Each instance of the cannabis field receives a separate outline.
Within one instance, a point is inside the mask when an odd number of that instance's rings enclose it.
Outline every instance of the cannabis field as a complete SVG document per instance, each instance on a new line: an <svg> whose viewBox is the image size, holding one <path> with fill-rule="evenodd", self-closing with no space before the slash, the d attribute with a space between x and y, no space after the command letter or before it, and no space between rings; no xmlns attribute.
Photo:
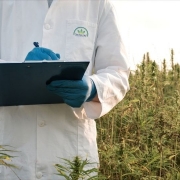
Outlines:
<svg viewBox="0 0 180 180"><path fill-rule="evenodd" d="M166 64L166 60L163 61L161 70L155 62L151 60L148 53L144 57L142 63L138 65L137 70L130 73L130 83L131 89L127 94L123 101L118 104L109 114L97 120L98 132L98 143L100 159L100 171L108 180L180 180L180 64L174 64L173 57L173 50L171 50L171 68L167 69Z"/></svg>

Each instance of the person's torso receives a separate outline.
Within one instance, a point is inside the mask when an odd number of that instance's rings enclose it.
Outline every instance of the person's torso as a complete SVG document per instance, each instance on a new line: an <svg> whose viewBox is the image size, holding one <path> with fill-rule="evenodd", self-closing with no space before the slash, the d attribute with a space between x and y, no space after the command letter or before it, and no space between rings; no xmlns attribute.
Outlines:
<svg viewBox="0 0 180 180"><path fill-rule="evenodd" d="M9 1L4 1L0 3L1 7L0 18L1 18L0 35L1 36L0 43L0 59L8 61L18 61L22 62L27 54L33 47L33 42L39 42L40 46L52 49L55 53L60 53L62 60L69 61L90 61L92 60L98 24L99 18L102 12L103 6L100 0L93 1L89 0L83 1L68 1L54 0L49 9L48 6L47 0L39 1L34 1L13 0Z"/></svg>
<svg viewBox="0 0 180 180"><path fill-rule="evenodd" d="M11 164L15 165L17 168L12 170L4 166L0 165L0 180L14 180L17 178L13 171L23 180L33 180L37 179L50 180L57 180L62 179L56 175L57 171L55 169L54 165L58 163L62 165L63 163L62 158L72 161L74 157L78 156L83 159L88 158L92 162L98 163L98 158L96 140L96 128L95 121L90 119L85 120L76 118L71 110L71 108L63 104L54 104L50 105L40 105L22 106L0 107L0 146L5 145L5 148L13 151L6 154L13 156Z"/></svg>
<svg viewBox="0 0 180 180"><path fill-rule="evenodd" d="M90 61L92 63L97 30L103 4L100 0L72 1L68 1L54 0L48 10L47 0L35 1L12 0L10 1L0 1L0 59L7 61L16 61L23 62L26 55L33 47L33 42L39 42L40 46L52 49L56 53L60 53L62 61ZM21 153L12 161L20 167L20 171L16 170L16 173L19 173L21 177L34 177L35 180L36 173L43 172L44 179L49 179L54 172L53 163L59 162L58 157L68 158L77 155L87 156L94 162L98 161L96 142L96 129L94 120L78 120L73 113L71 108L66 105L39 105L35 106L26 106L0 107L0 145L4 144L12 146ZM4 180L2 176L6 176L6 180L12 180L12 177L15 177L11 171L0 166L0 180ZM92 66L90 65L86 73L90 75ZM53 176L55 180L58 176Z"/></svg>

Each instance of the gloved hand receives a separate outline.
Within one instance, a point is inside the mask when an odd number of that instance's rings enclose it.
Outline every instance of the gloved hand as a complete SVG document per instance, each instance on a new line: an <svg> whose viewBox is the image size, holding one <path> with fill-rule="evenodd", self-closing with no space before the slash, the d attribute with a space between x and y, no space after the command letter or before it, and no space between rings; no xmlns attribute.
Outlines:
<svg viewBox="0 0 180 180"><path fill-rule="evenodd" d="M76 108L81 106L84 102L86 102L90 101L96 96L97 92L95 85L92 79L87 76L85 76L81 79L83 80L59 80L53 81L48 85L47 86L48 90L58 95L63 99L65 103L72 107Z"/></svg>
<svg viewBox="0 0 180 180"><path fill-rule="evenodd" d="M45 48L39 47L35 47L33 50L28 53L25 59L25 61L34 60L38 60L36 61L41 60L58 60L60 59L60 55L59 54L55 54L52 50Z"/></svg>

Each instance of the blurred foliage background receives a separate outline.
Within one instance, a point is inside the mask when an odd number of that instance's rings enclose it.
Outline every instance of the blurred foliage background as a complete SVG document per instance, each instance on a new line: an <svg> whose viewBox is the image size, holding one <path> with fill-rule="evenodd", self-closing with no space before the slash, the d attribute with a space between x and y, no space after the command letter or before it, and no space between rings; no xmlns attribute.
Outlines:
<svg viewBox="0 0 180 180"><path fill-rule="evenodd" d="M100 161L100 172L109 180L180 180L180 64L174 64L174 52L172 48L171 53L171 68L167 68L165 59L164 59L161 70L158 66L155 61L150 59L149 53L146 53L141 64L137 66L137 69L130 74L130 89L123 101L122 101L108 114L97 120L98 136L98 142Z"/></svg>

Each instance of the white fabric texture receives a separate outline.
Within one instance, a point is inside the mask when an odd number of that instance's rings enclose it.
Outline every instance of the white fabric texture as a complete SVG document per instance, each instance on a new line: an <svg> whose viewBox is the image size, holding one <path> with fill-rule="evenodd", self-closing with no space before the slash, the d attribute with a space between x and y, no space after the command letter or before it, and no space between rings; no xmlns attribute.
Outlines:
<svg viewBox="0 0 180 180"><path fill-rule="evenodd" d="M86 72L93 80L96 86L100 103L96 102L88 102L83 104L81 108L72 108L65 104L15 106L7 107L0 107L0 145L11 145L11 148L18 152L11 152L11 155L16 156L12 162L20 168L14 170L21 180L33 180L37 179L48 180L61 180L65 179L56 175L56 171L53 165L57 163L62 163L62 157L71 160L77 155L84 159L86 158L93 162L99 163L96 139L96 124L93 119L99 118L110 111L116 104L122 100L129 89L128 79L129 73L129 67L126 55L113 7L108 0L68 0L64 1L60 0L54 0L49 9L47 0L28 1L20 0L13 0L9 1L0 1L0 56L1 62L11 63L12 62L23 62L28 52L34 48L33 42L39 42L39 46L48 48L61 55L61 59L65 61L90 61L90 64ZM8 168L0 166L0 180L16 180L17 178L13 172ZM87 30L85 37L75 33L75 30L82 27Z"/></svg>

